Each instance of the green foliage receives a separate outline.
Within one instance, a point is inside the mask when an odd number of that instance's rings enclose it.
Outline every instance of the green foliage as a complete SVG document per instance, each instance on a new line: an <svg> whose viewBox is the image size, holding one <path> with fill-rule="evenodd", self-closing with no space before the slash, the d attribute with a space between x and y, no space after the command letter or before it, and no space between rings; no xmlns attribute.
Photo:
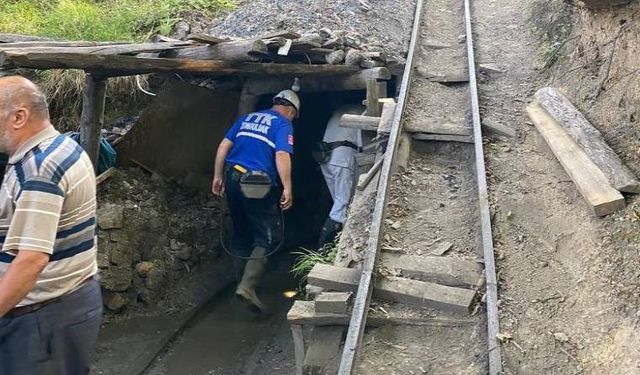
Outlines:
<svg viewBox="0 0 640 375"><path fill-rule="evenodd" d="M127 40L139 41L145 39L151 34L156 32L168 34L173 26L187 12L194 12L212 16L235 7L235 0L2 0L0 4L0 32L26 34L73 40L94 40L98 41Z"/></svg>
<svg viewBox="0 0 640 375"><path fill-rule="evenodd" d="M541 70L549 70L562 56L563 50L570 38L572 32L573 14L573 7L565 1L559 0L530 0L528 4L528 18L531 30L536 37L541 40Z"/></svg>
<svg viewBox="0 0 640 375"><path fill-rule="evenodd" d="M337 246L333 246L325 248L316 251L307 249L301 248L302 252L297 252L292 254L299 255L291 269L291 273L298 278L304 278L312 268L317 264L332 264L334 261L337 254Z"/></svg>

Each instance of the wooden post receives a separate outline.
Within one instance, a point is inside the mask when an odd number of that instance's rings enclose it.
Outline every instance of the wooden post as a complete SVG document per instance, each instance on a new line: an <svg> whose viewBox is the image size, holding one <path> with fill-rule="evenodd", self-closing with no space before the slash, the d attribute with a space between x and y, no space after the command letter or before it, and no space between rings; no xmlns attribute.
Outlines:
<svg viewBox="0 0 640 375"><path fill-rule="evenodd" d="M249 87L245 84L243 87L239 100L237 112L237 117L253 112L256 108L259 96L255 95L249 92Z"/></svg>
<svg viewBox="0 0 640 375"><path fill-rule="evenodd" d="M96 169L98 160L101 130L104 122L104 112L106 93L106 85L107 79L87 73L86 76L86 82L83 97L82 111L80 123L80 144L89 156Z"/></svg>
<svg viewBox="0 0 640 375"><path fill-rule="evenodd" d="M292 323L291 328L294 344L294 350L296 365L296 375L303 375L303 370L305 357L305 353L303 333L303 325L293 324Z"/></svg>
<svg viewBox="0 0 640 375"><path fill-rule="evenodd" d="M366 115L368 116L377 117L381 114L379 105L378 100L380 97L379 87L375 79L368 79L366 83Z"/></svg>

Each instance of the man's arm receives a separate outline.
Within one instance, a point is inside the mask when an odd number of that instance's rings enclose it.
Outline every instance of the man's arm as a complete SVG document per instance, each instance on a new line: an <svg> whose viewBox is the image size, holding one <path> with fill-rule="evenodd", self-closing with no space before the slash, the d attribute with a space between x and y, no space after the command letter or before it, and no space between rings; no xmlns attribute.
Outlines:
<svg viewBox="0 0 640 375"><path fill-rule="evenodd" d="M13 261L9 266L4 276L0 281L0 318L16 306L34 287L39 276L49 262L50 254L39 251L21 250Z"/></svg>
<svg viewBox="0 0 640 375"><path fill-rule="evenodd" d="M223 182L224 166L226 158L234 143L225 137L221 142L217 150L214 169L214 177L212 185L212 192L216 195L221 196L223 192Z"/></svg>
<svg viewBox="0 0 640 375"><path fill-rule="evenodd" d="M279 175L284 188L280 203L283 210L289 209L292 205L293 200L292 195L291 168L291 158L289 153L284 151L277 151L276 154L276 164Z"/></svg>

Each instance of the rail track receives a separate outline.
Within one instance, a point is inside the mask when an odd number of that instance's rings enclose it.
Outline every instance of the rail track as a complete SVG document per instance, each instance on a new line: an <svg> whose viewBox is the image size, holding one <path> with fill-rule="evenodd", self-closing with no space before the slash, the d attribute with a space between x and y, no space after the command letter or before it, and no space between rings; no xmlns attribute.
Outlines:
<svg viewBox="0 0 640 375"><path fill-rule="evenodd" d="M377 356L376 350L364 348L363 340L367 335L375 337L376 333L365 333L369 311L375 310L371 305L375 282L376 269L381 260L381 250L386 237L393 230L388 223L395 221L387 217L394 208L389 205L390 197L403 181L391 177L401 135L407 126L415 132L414 139L468 141L471 135L473 145L418 147L413 151L422 155L409 162L409 170L414 166L419 170L421 164L429 164L430 170L436 170L438 166L456 169L458 163L466 164L458 169L467 175L465 201L443 214L460 213L460 206L466 206L468 213L476 219L460 225L458 232L468 231L468 248L475 248L484 266L484 276L486 315L474 324L460 328L460 334L449 332L439 337L431 332L422 332L441 341L434 345L452 345L445 336L476 336L469 348L481 357L478 373L500 374L502 370L501 350L498 339L499 327L497 307L497 287L481 125L474 48L471 0L465 0L462 9L458 1L419 1L417 1L409 51L389 135L388 143L380 171L373 215L348 330L341 356L338 374L343 375L357 374L359 366L362 374L381 369L380 363L368 358ZM445 109L438 115L450 116L452 111L462 111L463 123L453 124L454 131L433 129L434 124L417 121L422 128L416 130L415 120L427 117L435 123L444 119L421 112L438 112L438 106ZM455 61L460 68L462 55L466 61L465 70L469 73L465 80L455 74L431 75L429 69L436 71L440 65ZM434 215L443 215L425 201L417 201L425 207L414 207L414 211ZM391 349L404 350L413 345L406 342L402 345L388 342L402 335L383 335ZM421 91L430 91L440 102L421 102L412 97L424 95ZM411 253L411 246L406 246L413 233L405 231L399 246ZM464 45L463 56L451 39L458 28L451 25L463 27L457 37L459 45ZM486 334L477 335L473 327L485 326ZM447 85L441 90L430 90L435 85ZM405 194L404 198L415 199L415 194ZM437 43L427 38L447 39ZM449 59L439 60L438 56L449 55ZM361 365L362 361L369 361L371 366ZM409 212L408 219L417 219ZM393 360L385 356L386 364ZM427 184L426 189L437 190ZM435 349L428 345L422 349ZM416 78L416 66L420 76ZM476 185L470 184L475 177ZM440 16L429 17L439 12ZM429 51L423 54L426 45ZM446 233L455 236L455 231ZM446 30L436 30L439 26ZM466 153L467 157L457 157ZM446 328L454 331L459 328Z"/></svg>

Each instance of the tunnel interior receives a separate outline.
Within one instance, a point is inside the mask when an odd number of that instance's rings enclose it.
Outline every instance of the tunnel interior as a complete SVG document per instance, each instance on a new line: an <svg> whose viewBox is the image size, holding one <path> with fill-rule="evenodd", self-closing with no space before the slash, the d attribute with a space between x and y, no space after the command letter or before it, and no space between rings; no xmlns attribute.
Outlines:
<svg viewBox="0 0 640 375"><path fill-rule="evenodd" d="M292 176L294 200L294 206L284 215L285 225L285 237L284 248L292 249L300 246L314 249L321 227L331 208L332 200L323 178L319 165L314 161L311 154L315 143L321 141L328 122L334 111L344 105L351 104L360 104L365 96L364 91L333 91L331 92L301 93L301 110L300 117L294 120L294 153L292 157ZM261 109L271 107L271 95L260 96L257 108Z"/></svg>

